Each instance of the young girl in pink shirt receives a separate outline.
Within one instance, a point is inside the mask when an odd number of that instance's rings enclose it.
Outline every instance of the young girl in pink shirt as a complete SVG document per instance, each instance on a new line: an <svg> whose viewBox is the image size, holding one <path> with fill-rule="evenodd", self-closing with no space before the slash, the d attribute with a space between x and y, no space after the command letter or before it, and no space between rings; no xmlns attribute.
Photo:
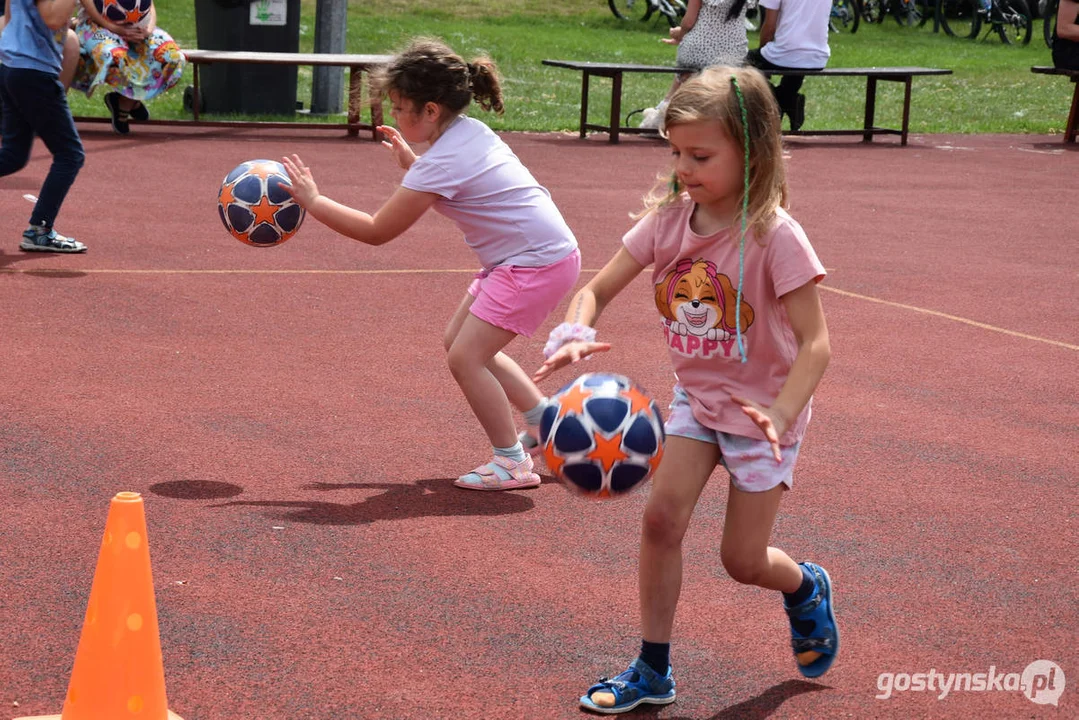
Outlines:
<svg viewBox="0 0 1079 720"><path fill-rule="evenodd" d="M793 470L810 413L811 397L831 357L828 333L816 285L826 273L801 228L784 209L787 195L777 108L767 81L757 70L715 67L686 82L672 97L665 114L666 133L674 156L673 170L607 265L574 297L564 323L554 330L545 352L548 358L533 378L538 381L559 368L611 345L595 341L594 325L607 304L650 264L656 303L677 382L666 428L668 442L644 512L639 563L642 651L625 672L591 686L579 702L587 709L607 714L628 711L642 703L665 704L675 700L675 684L669 660L672 628L682 580L681 543L700 495L714 468L722 463L731 477L721 552L722 563L733 580L783 592L797 667L808 678L827 672L839 648L839 634L833 612L831 579L818 564L796 561L768 544L781 498L792 483Z"/></svg>
<svg viewBox="0 0 1079 720"><path fill-rule="evenodd" d="M517 434L510 405L523 412L527 426L537 426L547 402L533 381L502 349L518 335L531 336L577 281L581 260L575 238L545 188L540 186L507 145L484 124L462 114L473 99L484 109L502 113L503 101L496 67L485 57L467 63L439 41L419 39L389 63L378 82L391 101L391 114L398 127L379 127L389 140L383 143L406 173L397 191L372 215L338 203L319 193L311 172L297 155L283 160L293 184L290 192L309 214L337 232L370 245L382 245L403 233L431 207L455 222L482 265L442 336L450 370L493 446L493 459L456 479L456 486L476 490L505 490L540 486L540 479L521 440L534 440L527 433ZM429 143L428 151L418 157L409 143Z"/></svg>

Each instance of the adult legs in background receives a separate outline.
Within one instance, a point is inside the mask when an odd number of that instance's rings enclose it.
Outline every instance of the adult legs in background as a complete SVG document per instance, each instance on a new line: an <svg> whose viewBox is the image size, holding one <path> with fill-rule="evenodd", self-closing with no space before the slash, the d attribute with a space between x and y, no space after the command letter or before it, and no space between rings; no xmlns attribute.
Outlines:
<svg viewBox="0 0 1079 720"><path fill-rule="evenodd" d="M776 99L781 115L786 115L790 121L790 127L792 131L798 131L804 122L805 96L799 92L804 82L804 76L799 75L781 76L777 85L773 85L773 93ZM763 71L774 70L791 70L799 68L790 68L776 65L765 59L758 48L749 51L746 62L751 66Z"/></svg>

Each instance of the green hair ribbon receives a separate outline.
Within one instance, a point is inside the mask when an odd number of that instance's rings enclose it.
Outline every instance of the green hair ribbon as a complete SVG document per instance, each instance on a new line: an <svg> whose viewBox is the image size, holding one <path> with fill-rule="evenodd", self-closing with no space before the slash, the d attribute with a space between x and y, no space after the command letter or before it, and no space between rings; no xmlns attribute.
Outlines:
<svg viewBox="0 0 1079 720"><path fill-rule="evenodd" d="M750 157L750 144L748 132L748 115L743 95L736 77L732 75L731 80L739 105L741 113L742 131L744 142L744 180L742 204L740 241L739 250L739 272L736 301L736 336L737 344L742 364L748 361L741 329L741 310L744 275L744 264L745 242L748 218L748 201L750 181L749 175Z"/></svg>

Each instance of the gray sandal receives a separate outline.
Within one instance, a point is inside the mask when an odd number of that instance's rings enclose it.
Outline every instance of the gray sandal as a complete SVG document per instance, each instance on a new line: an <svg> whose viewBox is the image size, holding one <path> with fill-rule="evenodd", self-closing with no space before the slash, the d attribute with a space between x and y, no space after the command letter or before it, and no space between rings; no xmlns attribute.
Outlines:
<svg viewBox="0 0 1079 720"><path fill-rule="evenodd" d="M20 245L20 250L27 251L65 253L80 253L88 251L86 245L74 239L61 235L51 228L46 232L39 232L32 227L23 232L23 239Z"/></svg>

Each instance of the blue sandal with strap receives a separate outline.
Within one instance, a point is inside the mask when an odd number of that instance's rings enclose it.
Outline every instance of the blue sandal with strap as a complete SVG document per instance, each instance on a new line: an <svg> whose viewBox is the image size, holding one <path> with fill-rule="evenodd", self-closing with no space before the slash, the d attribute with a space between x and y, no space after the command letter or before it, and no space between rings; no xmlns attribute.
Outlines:
<svg viewBox="0 0 1079 720"><path fill-rule="evenodd" d="M813 679L822 675L832 666L839 649L839 629L835 619L831 581L826 571L815 563L805 562L799 564L813 575L816 586L813 596L793 608L783 605L790 619L792 648L798 668L803 676Z"/></svg>
<svg viewBox="0 0 1079 720"><path fill-rule="evenodd" d="M604 714L616 714L629 711L642 704L666 705L675 701L675 682L670 667L665 676L661 676L638 657L627 670L612 678L603 678L589 688L585 695L580 698L580 705L587 710ZM593 696L598 693L606 693L613 696L613 704L609 705L597 703Z"/></svg>

